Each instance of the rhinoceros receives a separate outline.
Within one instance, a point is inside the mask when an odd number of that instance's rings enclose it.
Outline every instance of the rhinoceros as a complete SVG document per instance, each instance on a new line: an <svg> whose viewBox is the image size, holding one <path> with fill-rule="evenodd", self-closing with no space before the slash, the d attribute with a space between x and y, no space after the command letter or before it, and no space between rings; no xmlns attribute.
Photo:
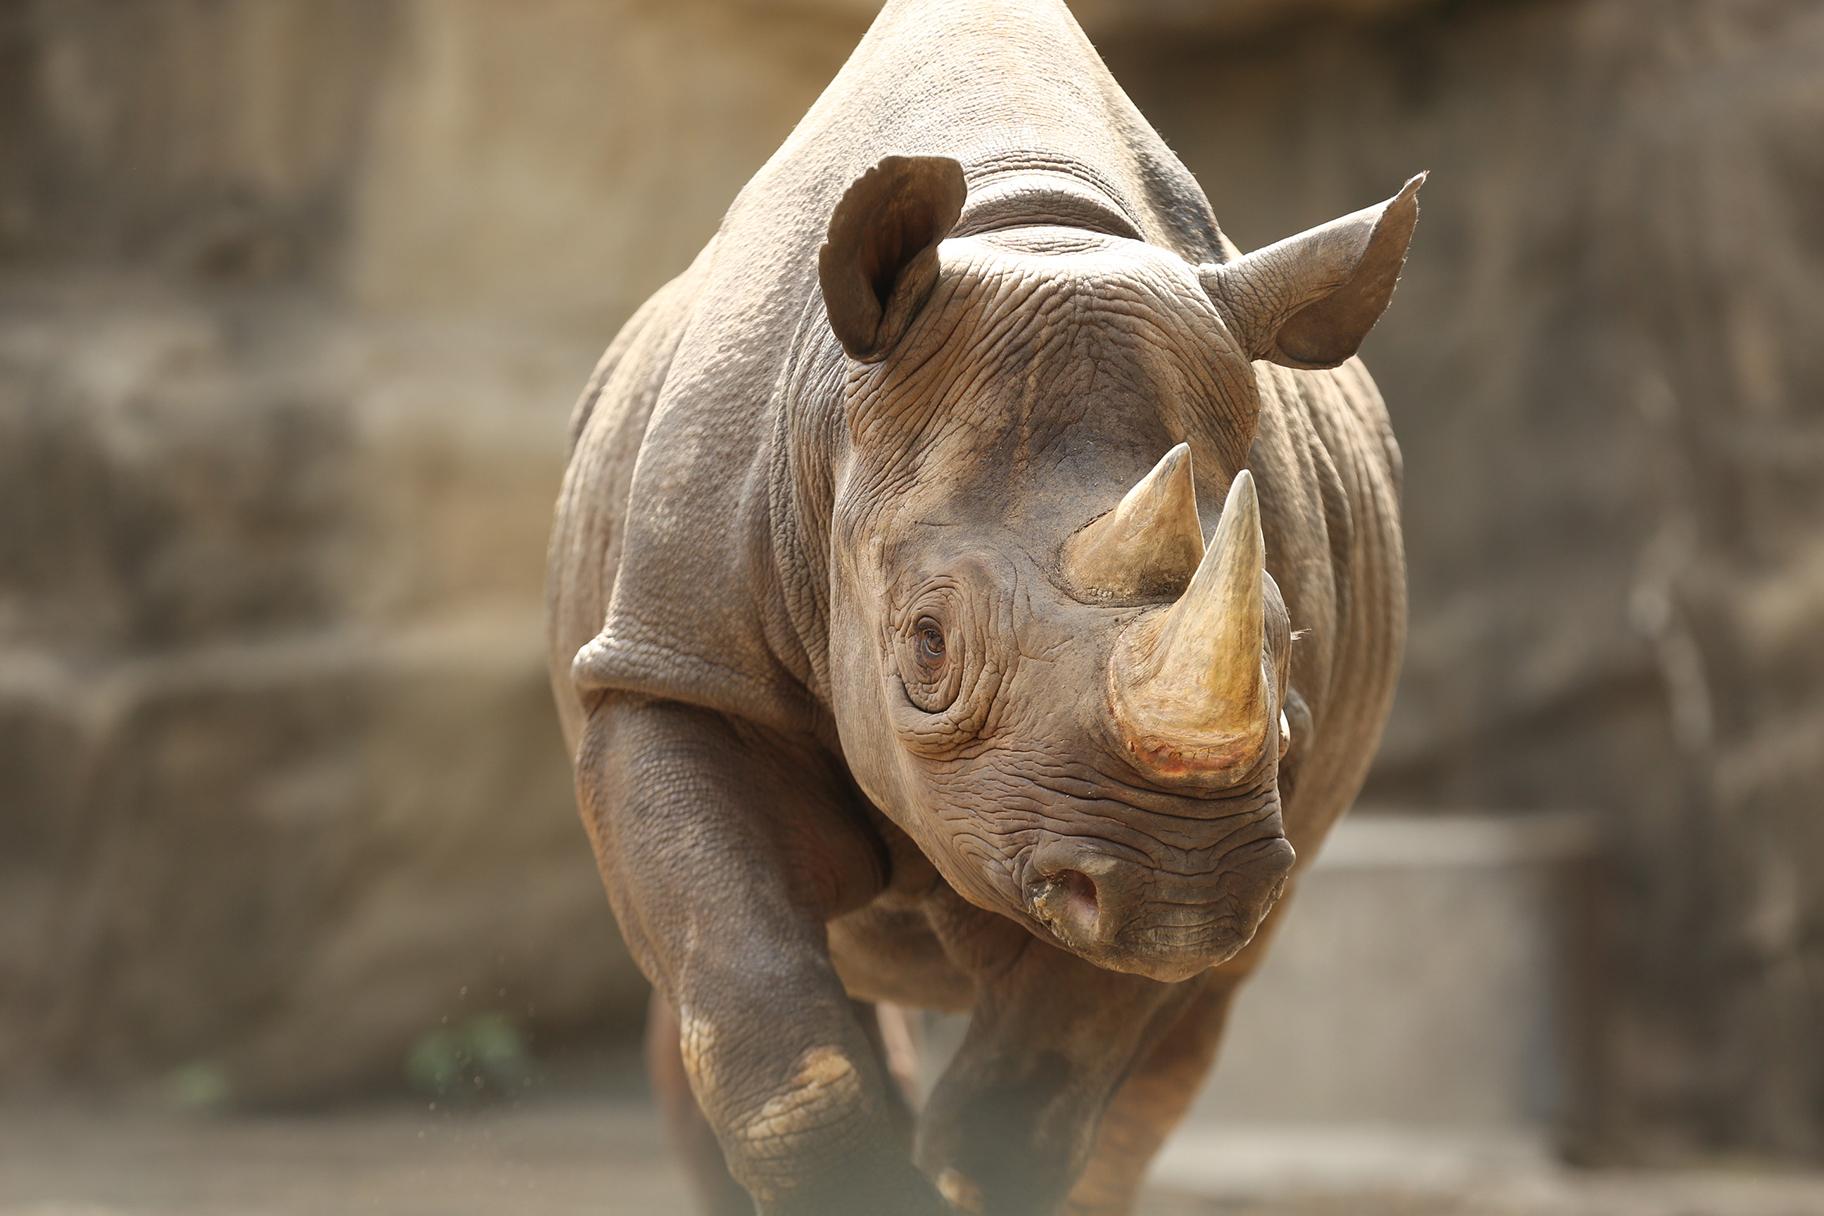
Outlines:
<svg viewBox="0 0 1824 1216"><path fill-rule="evenodd" d="M1358 793L1390 705L1406 625L1397 451L1383 402L1355 353L1393 294L1416 219L1420 174L1385 201L1244 255L1221 231L1198 184L1127 99L1060 0L890 0L833 84L735 200L710 244L615 337L580 398L549 557L549 657L584 823L628 949L655 989L648 1045L655 1086L706 1211L828 1216L1129 1212L1147 1164L1200 1087L1237 988L1257 963L1291 877ZM967 1012L962 1044L918 1110L903 1083L906 1051L883 1009Z"/></svg>

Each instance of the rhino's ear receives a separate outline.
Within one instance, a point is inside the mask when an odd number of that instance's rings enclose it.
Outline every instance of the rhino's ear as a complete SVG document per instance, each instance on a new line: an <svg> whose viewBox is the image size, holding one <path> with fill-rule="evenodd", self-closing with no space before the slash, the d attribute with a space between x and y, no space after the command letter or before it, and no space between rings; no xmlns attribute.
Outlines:
<svg viewBox="0 0 1824 1216"><path fill-rule="evenodd" d="M1353 355L1388 304L1403 265L1418 213L1417 194L1427 175L1420 172L1391 199L1285 239L1226 264L1202 266L1199 273L1206 292L1249 357L1304 369L1334 367Z"/></svg>
<svg viewBox="0 0 1824 1216"><path fill-rule="evenodd" d="M958 221L967 191L961 164L949 157L896 155L884 158L850 186L833 213L819 260L820 283L831 327L847 352L856 359L871 362L882 358L900 338L936 283L938 268L937 246Z"/></svg>

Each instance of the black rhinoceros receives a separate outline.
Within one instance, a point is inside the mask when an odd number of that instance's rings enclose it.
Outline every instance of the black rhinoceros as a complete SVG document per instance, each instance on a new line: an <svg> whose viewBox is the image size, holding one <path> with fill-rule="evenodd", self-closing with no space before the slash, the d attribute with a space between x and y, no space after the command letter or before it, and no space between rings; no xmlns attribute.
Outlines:
<svg viewBox="0 0 1824 1216"><path fill-rule="evenodd" d="M550 555L550 659L584 819L625 941L654 987L654 1074L709 1211L856 1216L1128 1212L1142 1172L1207 1072L1231 997L1258 957L1276 901L1359 789L1390 703L1405 628L1398 455L1381 399L1354 352L1390 299L1416 219L1418 177L1383 203L1243 256L1219 230L1200 187L1126 98L1059 0L892 0L824 96L737 198L701 256L639 311L610 346L580 401ZM967 1038L920 1112L913 1113L888 1067L875 1006L968 1011Z"/></svg>

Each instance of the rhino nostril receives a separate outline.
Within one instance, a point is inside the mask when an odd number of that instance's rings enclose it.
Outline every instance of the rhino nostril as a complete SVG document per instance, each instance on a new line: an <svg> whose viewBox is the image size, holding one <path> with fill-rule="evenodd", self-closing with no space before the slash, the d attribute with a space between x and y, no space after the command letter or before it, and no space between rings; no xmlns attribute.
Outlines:
<svg viewBox="0 0 1824 1216"><path fill-rule="evenodd" d="M1095 881L1080 870L1066 868L1045 874L1032 884L1028 896L1030 906L1037 917L1067 942L1087 943L1098 939L1101 925L1101 908Z"/></svg>
<svg viewBox="0 0 1824 1216"><path fill-rule="evenodd" d="M1095 883L1088 875L1073 869L1066 869L1056 875L1055 880L1062 889L1074 910L1083 915L1093 925L1098 913L1098 895Z"/></svg>
<svg viewBox="0 0 1824 1216"><path fill-rule="evenodd" d="M1096 881L1081 870L1061 870L1051 877L1062 893L1073 919L1093 928L1099 911L1096 902Z"/></svg>

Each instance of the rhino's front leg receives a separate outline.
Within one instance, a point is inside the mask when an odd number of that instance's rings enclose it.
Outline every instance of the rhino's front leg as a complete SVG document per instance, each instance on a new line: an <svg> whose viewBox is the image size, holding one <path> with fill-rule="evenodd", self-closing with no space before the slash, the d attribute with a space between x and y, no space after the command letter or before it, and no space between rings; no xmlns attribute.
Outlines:
<svg viewBox="0 0 1824 1216"><path fill-rule="evenodd" d="M866 899L880 881L881 863L871 842L848 815L826 763L814 750L711 713L675 704L611 698L594 705L577 751L579 800L616 914L634 957L678 1015L682 1053L692 1090L715 1131L733 1175L768 1216L937 1216L949 1209L911 1161L907 1132L882 1067L828 959L824 924L829 916Z"/></svg>
<svg viewBox="0 0 1824 1216"><path fill-rule="evenodd" d="M970 926L972 960L978 967L979 995L964 1042L931 1096L919 1123L917 1155L946 1197L962 1211L987 1216L1055 1216L1088 1160L1102 1112L1134 1061L1183 1008L1195 985L1170 985L1100 969L1036 939L1009 922L969 910L984 921Z"/></svg>

